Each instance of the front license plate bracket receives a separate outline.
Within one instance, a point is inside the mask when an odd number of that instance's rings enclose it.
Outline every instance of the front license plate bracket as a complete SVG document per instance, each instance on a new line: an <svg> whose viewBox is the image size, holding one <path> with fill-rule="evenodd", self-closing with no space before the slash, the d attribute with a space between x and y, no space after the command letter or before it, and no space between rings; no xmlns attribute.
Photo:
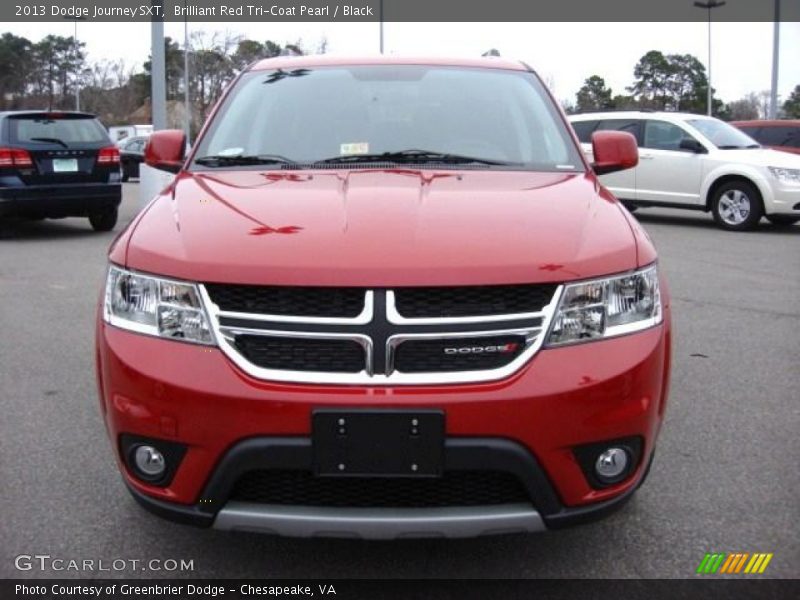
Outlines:
<svg viewBox="0 0 800 600"><path fill-rule="evenodd" d="M444 412L436 410L317 410L312 415L312 440L314 473L319 476L402 477L436 477L441 475L443 464L444 438Z"/></svg>

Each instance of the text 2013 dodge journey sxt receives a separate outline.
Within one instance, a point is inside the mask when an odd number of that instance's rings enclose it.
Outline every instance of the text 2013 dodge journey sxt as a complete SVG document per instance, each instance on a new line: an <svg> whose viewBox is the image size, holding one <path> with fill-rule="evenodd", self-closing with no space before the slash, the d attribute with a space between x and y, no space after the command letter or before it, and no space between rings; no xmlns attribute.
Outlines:
<svg viewBox="0 0 800 600"><path fill-rule="evenodd" d="M185 161L185 137L178 131L156 131L145 150L147 163L178 174L114 242L98 315L96 362L102 412L126 484L139 503L162 517L203 526L304 536L461 536L552 529L602 515L625 502L648 474L666 404L670 364L670 303L652 242L623 206L598 183L597 175L634 166L638 159L634 137L618 131L594 134L594 165L587 165L572 130L540 79L527 65L498 59L456 60L283 57L257 62L230 85Z"/></svg>

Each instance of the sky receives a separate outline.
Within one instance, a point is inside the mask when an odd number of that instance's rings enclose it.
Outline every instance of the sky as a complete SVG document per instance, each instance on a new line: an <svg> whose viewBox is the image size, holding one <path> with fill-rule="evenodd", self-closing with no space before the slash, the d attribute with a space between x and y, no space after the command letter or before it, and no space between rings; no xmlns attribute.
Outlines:
<svg viewBox="0 0 800 600"><path fill-rule="evenodd" d="M604 78L616 95L632 83L634 66L642 55L653 48L666 53L694 54L706 65L708 58L708 27L706 22L687 23L386 23L384 27L385 53L403 55L478 56L490 48L497 48L503 57L523 60L536 69L560 100L574 101L575 94L587 77L595 74ZM719 98L727 102L739 99L748 93L768 90L771 86L773 23L713 23L712 28L712 84ZM374 54L378 52L379 28L378 23L189 23L189 31L238 35L261 41L269 39L282 44L300 39L312 49L324 38L328 40L328 52L346 55ZM78 38L85 43L89 61L124 59L128 66L141 65L150 55L149 23L87 23L78 24ZM781 23L779 93L784 100L800 81L800 23ZM72 36L74 22L58 23L14 23L13 32L35 41L49 34ZM165 34L183 42L184 23L165 23Z"/></svg>

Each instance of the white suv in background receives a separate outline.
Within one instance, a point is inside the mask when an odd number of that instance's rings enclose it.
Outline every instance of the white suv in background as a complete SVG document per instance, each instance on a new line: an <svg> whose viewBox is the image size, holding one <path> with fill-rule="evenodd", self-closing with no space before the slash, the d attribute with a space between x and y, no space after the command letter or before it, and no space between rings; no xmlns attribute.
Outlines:
<svg viewBox="0 0 800 600"><path fill-rule="evenodd" d="M728 230L746 230L754 228L763 215L775 225L788 226L800 221L800 156L767 149L733 126L714 118L695 114L663 112L630 111L588 113L569 117L587 156L592 161L591 136L595 131L610 130L628 131L637 138L640 153L638 167L600 177L602 181L628 208L658 206L711 211L718 225Z"/></svg>

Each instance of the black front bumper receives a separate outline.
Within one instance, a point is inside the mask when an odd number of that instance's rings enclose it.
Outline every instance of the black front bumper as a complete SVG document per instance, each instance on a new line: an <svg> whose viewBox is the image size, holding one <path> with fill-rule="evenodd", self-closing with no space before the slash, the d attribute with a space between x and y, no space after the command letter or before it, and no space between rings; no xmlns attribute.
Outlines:
<svg viewBox="0 0 800 600"><path fill-rule="evenodd" d="M610 500L579 507L566 507L562 505L551 483L534 457L523 446L510 440L495 438L450 438L445 441L444 465L445 471L472 470L480 469L502 471L512 474L525 486L532 505L540 515L548 529L557 529L590 521L605 517L621 507L628 501L646 476L653 457L649 457L646 469L641 470L637 484L624 493ZM226 503L238 479L249 471L261 469L286 469L311 470L313 458L310 439L299 437L276 438L265 437L245 440L231 448L221 460L201 495L203 502L193 505L184 505L172 503L150 497L129 486L129 490L139 504L156 515L180 523L204 527L213 525L218 512Z"/></svg>
<svg viewBox="0 0 800 600"><path fill-rule="evenodd" d="M52 218L88 216L93 213L118 207L122 197L122 189L119 183L84 183L80 184L67 184L56 186L36 186L0 187L0 216L36 217Z"/></svg>

